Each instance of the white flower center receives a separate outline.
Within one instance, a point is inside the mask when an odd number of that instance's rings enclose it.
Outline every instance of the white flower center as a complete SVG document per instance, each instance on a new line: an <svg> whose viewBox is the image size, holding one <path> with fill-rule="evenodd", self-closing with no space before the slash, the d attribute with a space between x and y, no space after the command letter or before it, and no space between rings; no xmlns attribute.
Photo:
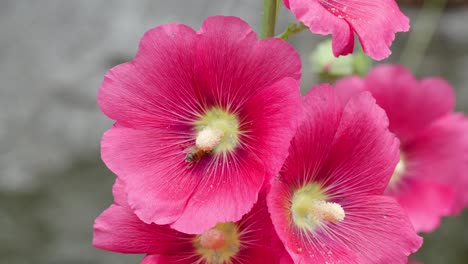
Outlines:
<svg viewBox="0 0 468 264"><path fill-rule="evenodd" d="M206 152L210 152L211 151L220 143L222 138L224 135L224 131L220 129L214 128L208 126L204 128L198 133L196 140L196 146L200 149Z"/></svg>
<svg viewBox="0 0 468 264"><path fill-rule="evenodd" d="M307 219L317 225L323 220L334 223L341 221L343 221L345 217L345 213L342 207L338 203L328 202L321 200L313 200L309 209L307 213Z"/></svg>
<svg viewBox="0 0 468 264"><path fill-rule="evenodd" d="M400 154L400 160L396 166L394 171L389 182L388 186L391 187L395 186L402 178L406 171L406 164L402 154L401 156Z"/></svg>

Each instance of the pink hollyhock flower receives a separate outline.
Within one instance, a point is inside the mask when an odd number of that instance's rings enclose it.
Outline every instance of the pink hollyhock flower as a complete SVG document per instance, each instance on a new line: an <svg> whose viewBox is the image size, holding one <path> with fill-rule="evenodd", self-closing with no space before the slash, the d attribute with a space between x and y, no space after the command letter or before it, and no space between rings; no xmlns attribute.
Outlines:
<svg viewBox="0 0 468 264"><path fill-rule="evenodd" d="M98 96L99 106L105 114L116 121L116 125L104 134L101 147L102 158L106 165L124 181L130 206L144 223L169 224L179 231L187 233L198 233L220 222L237 221L252 208L263 185L270 177L278 172L287 155L287 150L296 129L301 109L301 100L298 83L301 64L299 56L292 46L278 38L258 40L256 35L246 23L235 17L216 16L207 18L198 32L184 25L174 23L157 27L147 32L142 38L138 52L133 61L114 67L106 75Z"/></svg>
<svg viewBox="0 0 468 264"><path fill-rule="evenodd" d="M383 263L407 263L407 257L421 246L422 240L415 232L406 214L394 199L383 194L398 159L398 140L388 130L388 121L383 110L377 106L369 93L361 93L351 98L348 103L342 105L331 86L323 85L314 88L306 95L304 101L306 117L291 144L290 154L278 176L274 179L267 200L273 223L278 234L295 263L343 263L350 264Z"/></svg>
<svg viewBox="0 0 468 264"><path fill-rule="evenodd" d="M250 212L237 222L220 223L198 235L181 233L166 225L146 224L135 215L128 204L122 181L117 180L113 190L115 202L96 219L94 226L94 237L93 242L94 246L102 249L121 253L140 254L147 254L141 264L160 264L177 263L181 264L204 263L233 263L279 263L279 258L284 249L273 228L266 205L265 194L261 194L257 203Z"/></svg>
<svg viewBox="0 0 468 264"><path fill-rule="evenodd" d="M396 32L405 32L409 30L409 20L399 9L395 0L283 0L287 8L291 10L298 20L303 22L314 33L325 35L332 34L333 41L332 45L334 56L345 55L353 52L354 44L354 33L356 33L360 41L365 53L375 60L381 60L389 56L391 52L389 48L395 37Z"/></svg>
<svg viewBox="0 0 468 264"><path fill-rule="evenodd" d="M356 92L365 90L371 92L378 104L386 111L390 122L389 129L401 140L400 151L400 161L396 167L385 194L395 197L407 212L416 230L428 232L434 230L440 223L440 218L445 215L458 214L468 203L468 137L468 120L462 113L453 113L455 98L451 87L445 80L438 78L428 78L421 80L416 80L412 73L402 66L390 65L382 65L374 68L364 80L357 77L351 77L340 80L336 85L337 91L345 101Z"/></svg>

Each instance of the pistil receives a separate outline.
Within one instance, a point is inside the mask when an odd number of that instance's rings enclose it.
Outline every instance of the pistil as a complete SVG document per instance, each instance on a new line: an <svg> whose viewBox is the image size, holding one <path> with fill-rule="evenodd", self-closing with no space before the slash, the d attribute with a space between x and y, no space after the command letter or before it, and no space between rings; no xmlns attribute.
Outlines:
<svg viewBox="0 0 468 264"><path fill-rule="evenodd" d="M224 131L220 129L208 126L204 128L198 133L198 134L196 138L196 146L200 149L206 152L210 152L211 151L220 143L222 138L224 135Z"/></svg>

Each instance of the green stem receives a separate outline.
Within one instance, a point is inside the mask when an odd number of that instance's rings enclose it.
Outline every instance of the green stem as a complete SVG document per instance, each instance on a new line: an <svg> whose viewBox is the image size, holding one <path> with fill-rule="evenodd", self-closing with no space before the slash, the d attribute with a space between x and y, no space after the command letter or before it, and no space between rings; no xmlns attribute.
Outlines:
<svg viewBox="0 0 468 264"><path fill-rule="evenodd" d="M262 22L261 38L266 38L271 37L275 35L275 30L277 13L276 8L277 10L277 1L279 0L263 0Z"/></svg>
<svg viewBox="0 0 468 264"><path fill-rule="evenodd" d="M432 0L428 1L425 1L423 6L419 13L416 21L409 36L406 44L401 54L400 61L411 69L416 73L420 66L428 49L434 35L437 29L442 15L448 1L446 0Z"/></svg>
<svg viewBox="0 0 468 264"><path fill-rule="evenodd" d="M286 40L292 35L297 34L308 28L307 26L306 26L302 23L292 23L294 24L290 24L285 31L278 35L277 37L284 39L282 40Z"/></svg>

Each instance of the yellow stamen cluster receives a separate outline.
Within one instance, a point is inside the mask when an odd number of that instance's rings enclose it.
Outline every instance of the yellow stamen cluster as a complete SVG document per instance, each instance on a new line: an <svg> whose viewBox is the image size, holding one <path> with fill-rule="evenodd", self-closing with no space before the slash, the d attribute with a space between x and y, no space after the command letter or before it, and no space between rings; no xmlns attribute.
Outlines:
<svg viewBox="0 0 468 264"><path fill-rule="evenodd" d="M240 131L239 130L239 123L237 117L227 111L215 107L204 113L194 124L197 131L196 144L197 147L207 152L213 151L216 153L224 152L233 150L238 144Z"/></svg>
<svg viewBox="0 0 468 264"><path fill-rule="evenodd" d="M325 222L336 223L344 220L345 216L345 211L338 203L328 202L326 196L319 185L311 183L295 191L292 199L291 210L293 221L298 227L312 231L313 230Z"/></svg>

